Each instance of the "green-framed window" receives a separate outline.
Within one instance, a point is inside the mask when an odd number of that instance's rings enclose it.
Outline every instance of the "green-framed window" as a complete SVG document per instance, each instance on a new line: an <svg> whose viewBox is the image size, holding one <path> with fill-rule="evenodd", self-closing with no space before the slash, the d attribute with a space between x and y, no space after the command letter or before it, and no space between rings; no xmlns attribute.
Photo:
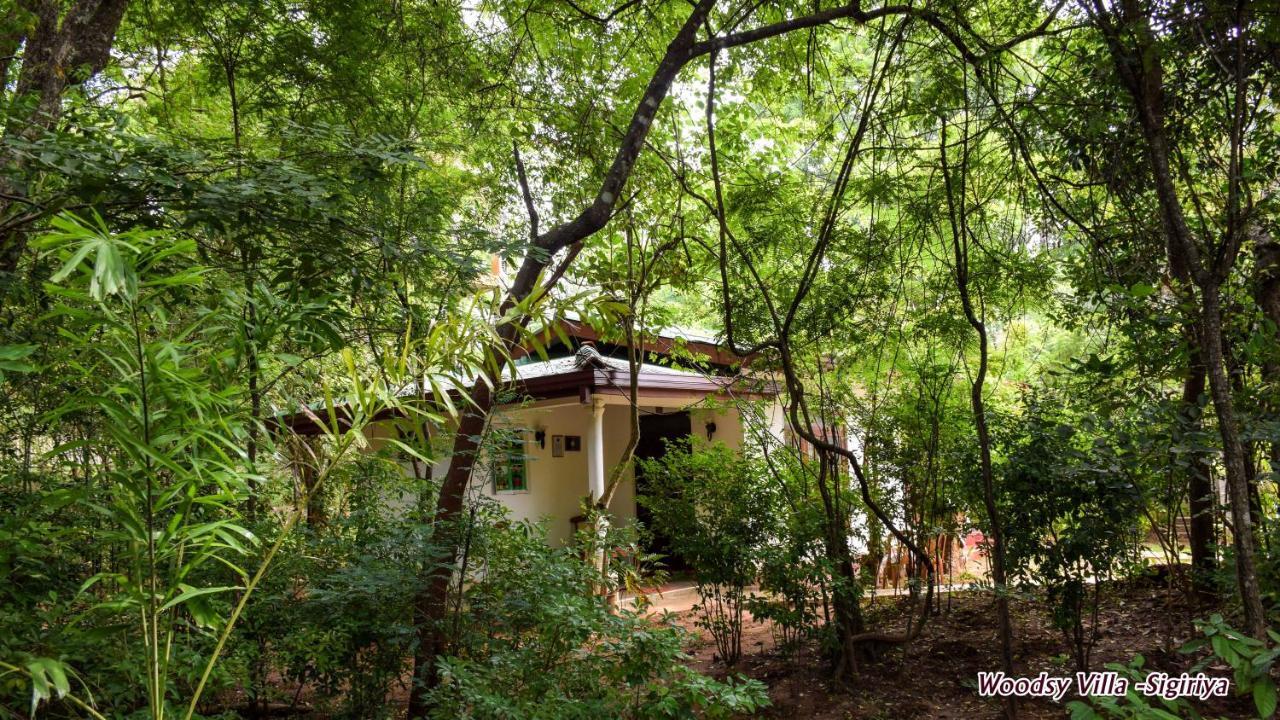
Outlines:
<svg viewBox="0 0 1280 720"><path fill-rule="evenodd" d="M525 444L523 440L515 439L509 441L495 464L494 473L494 491L528 491L527 458L525 452Z"/></svg>

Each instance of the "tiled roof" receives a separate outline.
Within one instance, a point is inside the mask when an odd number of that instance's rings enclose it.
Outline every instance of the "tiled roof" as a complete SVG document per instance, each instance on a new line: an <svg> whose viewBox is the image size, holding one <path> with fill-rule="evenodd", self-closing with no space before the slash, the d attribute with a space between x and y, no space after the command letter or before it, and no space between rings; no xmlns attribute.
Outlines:
<svg viewBox="0 0 1280 720"><path fill-rule="evenodd" d="M630 364L626 359L603 356L589 346L584 346L574 355L541 361L521 363L514 366L515 378L519 383L555 377L560 375L569 376L591 368L605 371L610 375L617 373L630 374ZM640 379L654 379L699 381L719 378L698 373L651 363L641 363L639 370ZM401 397L417 396L419 391L416 382L401 389L397 394ZM502 371L502 383L512 382L512 366L508 365ZM474 383L475 377L468 377L462 386L469 387ZM458 386L447 382L442 389L455 390Z"/></svg>

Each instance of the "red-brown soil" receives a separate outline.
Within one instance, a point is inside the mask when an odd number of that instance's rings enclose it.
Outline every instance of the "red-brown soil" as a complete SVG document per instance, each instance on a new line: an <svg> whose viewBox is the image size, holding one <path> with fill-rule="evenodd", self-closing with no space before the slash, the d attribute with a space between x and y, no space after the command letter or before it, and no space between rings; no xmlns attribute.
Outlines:
<svg viewBox="0 0 1280 720"><path fill-rule="evenodd" d="M716 656L714 642L695 626L693 611L680 612L680 623L699 637L691 649L696 668L719 677L741 674L767 683L773 704L761 717L786 718L911 720L917 718L968 720L1001 717L1000 701L977 696L977 672L1000 670L999 647L990 594L963 591L942 597L942 609L910 647L889 650L876 663L862 663L848 689L837 688L812 642L790 659L777 652L768 626L748 620L744 630L743 657L736 668L726 668ZM1138 652L1147 657L1147 667L1175 674L1188 670L1196 659L1178 653L1178 648L1197 634L1191 620L1209 615L1210 610L1190 605L1182 595L1159 587L1110 586L1103 592L1099 638L1093 652L1091 669L1100 671L1107 662L1126 662ZM1026 598L1013 602L1017 674L1033 677L1043 670L1054 676L1073 675L1075 668L1063 636L1050 626L1045 608ZM867 615L878 627L901 626L908 605L904 597L880 597ZM1250 718L1252 706L1246 699L1234 698L1197 708L1207 717ZM1067 717L1066 708L1046 700L1022 700L1020 716L1031 719ZM1224 666L1209 669L1210 674L1229 675L1229 669Z"/></svg>

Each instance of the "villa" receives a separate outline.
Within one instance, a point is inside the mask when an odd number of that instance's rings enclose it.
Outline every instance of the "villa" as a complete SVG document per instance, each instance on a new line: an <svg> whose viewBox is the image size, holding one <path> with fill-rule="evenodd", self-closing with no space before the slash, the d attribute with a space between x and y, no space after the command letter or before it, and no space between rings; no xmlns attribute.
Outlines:
<svg viewBox="0 0 1280 720"><path fill-rule="evenodd" d="M473 478L473 491L490 496L508 508L513 519L547 522L548 541L560 545L572 538L584 499L601 497L613 468L620 462L630 437L631 374L625 346L606 342L591 328L576 321L563 321L563 337L545 348L545 357L524 351L499 387L502 402L495 408L490 424L511 447L494 458L482 459ZM742 371L744 361L708 337L685 331L662 331L644 343L637 384L640 432L635 458L658 458L669 440L692 437L738 449L750 438L784 437L784 416L773 385ZM636 499L646 491L644 479L627 467L609 505L614 520L621 524L646 516ZM381 423L367 431L375 449L391 430ZM430 470L433 477L442 477L451 459L445 456Z"/></svg>

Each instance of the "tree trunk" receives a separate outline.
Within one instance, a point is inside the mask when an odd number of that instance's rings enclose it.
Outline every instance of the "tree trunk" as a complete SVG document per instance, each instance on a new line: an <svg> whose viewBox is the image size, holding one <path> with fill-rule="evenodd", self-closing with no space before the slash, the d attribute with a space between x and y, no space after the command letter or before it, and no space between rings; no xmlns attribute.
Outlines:
<svg viewBox="0 0 1280 720"><path fill-rule="evenodd" d="M1006 552L1002 522L996 496L991 454L991 444L983 394L989 361L989 340L984 318L972 300L968 260L970 232L965 204L966 171L968 159L968 127L965 128L959 182L953 183L947 160L947 127L944 121L941 134L940 149L941 170L945 191L949 226L951 235L956 284L964 316L979 339L979 362L971 383L970 400L979 447L983 505L987 515L991 552L990 570L995 587L997 620L1001 651L1001 669L1008 675L1013 675L1013 631L1008 598ZM1017 717L1018 709L1016 698L1008 696L1004 698L1004 714L1010 720Z"/></svg>
<svg viewBox="0 0 1280 720"><path fill-rule="evenodd" d="M1226 471L1233 544L1235 549L1237 582L1243 606L1246 629L1251 636L1261 639L1266 637L1266 615L1262 604L1255 563L1253 530L1244 446L1241 439L1231 389L1225 370L1222 334L1222 323L1219 288L1216 283L1207 283L1202 289L1202 343L1205 350L1209 382L1223 445L1223 458Z"/></svg>
<svg viewBox="0 0 1280 720"><path fill-rule="evenodd" d="M31 103L31 109L11 122L5 129L5 137L18 136L30 139L55 127L61 112L62 99L68 88L82 83L100 71L109 62L112 43L129 0L78 0L60 16L64 3L59 0L27 0L23 5L36 16L35 30L27 36L20 68L9 108L25 102ZM0 234L0 301L1 303L26 246L28 236L20 226ZM0 183L0 190L7 196L0 200L0 223L9 220L17 208L24 207L26 188ZM22 161L4 153L0 158L0 165L11 171L22 170ZM8 74L8 60L3 71Z"/></svg>
<svg viewBox="0 0 1280 720"><path fill-rule="evenodd" d="M424 582L415 601L414 618L418 641L414 656L414 677L409 700L408 717L412 720L426 716L428 707L426 694L438 683L436 660L445 652L447 641L444 624L448 610L448 598L459 535L457 531L462 514L464 496L493 401L492 394L487 384L478 381L471 391L472 405L461 418L455 436L452 459L436 500L431 547L436 555L424 559Z"/></svg>
<svg viewBox="0 0 1280 720"><path fill-rule="evenodd" d="M848 542L848 530L844 515L836 506L828 482L838 486L841 477L837 459L826 452L820 452L818 462L820 463L817 484L823 505L825 518L824 550L828 558L837 570L839 581L833 585L832 601L840 650L835 666L835 674L838 682L850 677L856 668L857 658L856 637L866 631L860 605L862 587L858 580Z"/></svg>
<svg viewBox="0 0 1280 720"><path fill-rule="evenodd" d="M991 572L996 592L996 609L1001 650L1002 669L1009 675L1013 675L1013 631L1009 605L1006 569L1006 552L1001 518L995 495L990 436L986 418L983 391L988 363L988 339L985 325L974 313L968 297L966 266L965 278L960 284L969 322L979 337L979 365L971 384L971 402L979 445L983 500L988 517L992 553ZM1005 717L1012 718L1017 716L1017 702L1011 696L1005 699Z"/></svg>
<svg viewBox="0 0 1280 720"><path fill-rule="evenodd" d="M1214 538L1216 500L1212 486L1209 463L1204 454L1196 452L1190 455L1188 472L1189 524L1189 536L1192 559L1192 580L1194 590L1203 597L1212 591L1212 575L1217 568L1217 559L1213 548ZM1199 349L1198 331L1192 326L1188 333L1191 346L1184 379L1180 410L1184 434L1194 434L1201 426L1200 398L1205 392L1205 368Z"/></svg>
<svg viewBox="0 0 1280 720"><path fill-rule="evenodd" d="M1115 70L1132 100L1143 134L1145 153L1150 164L1162 225L1169 247L1169 259L1176 278L1183 267L1199 290L1201 345L1221 437L1236 558L1236 575L1248 633L1258 639L1265 639L1266 622L1254 563L1254 545L1244 453L1229 380L1226 373L1220 288L1234 267L1238 248L1237 238L1228 236L1222 246L1205 256L1187 222L1185 209L1170 165L1170 142L1166 129L1162 59L1157 46L1148 7L1131 0L1110 8L1100 0L1093 0L1087 8L1107 44ZM1239 178L1233 175L1227 179L1234 189ZM1233 213L1227 226L1239 228ZM1234 196L1226 204L1233 206Z"/></svg>

